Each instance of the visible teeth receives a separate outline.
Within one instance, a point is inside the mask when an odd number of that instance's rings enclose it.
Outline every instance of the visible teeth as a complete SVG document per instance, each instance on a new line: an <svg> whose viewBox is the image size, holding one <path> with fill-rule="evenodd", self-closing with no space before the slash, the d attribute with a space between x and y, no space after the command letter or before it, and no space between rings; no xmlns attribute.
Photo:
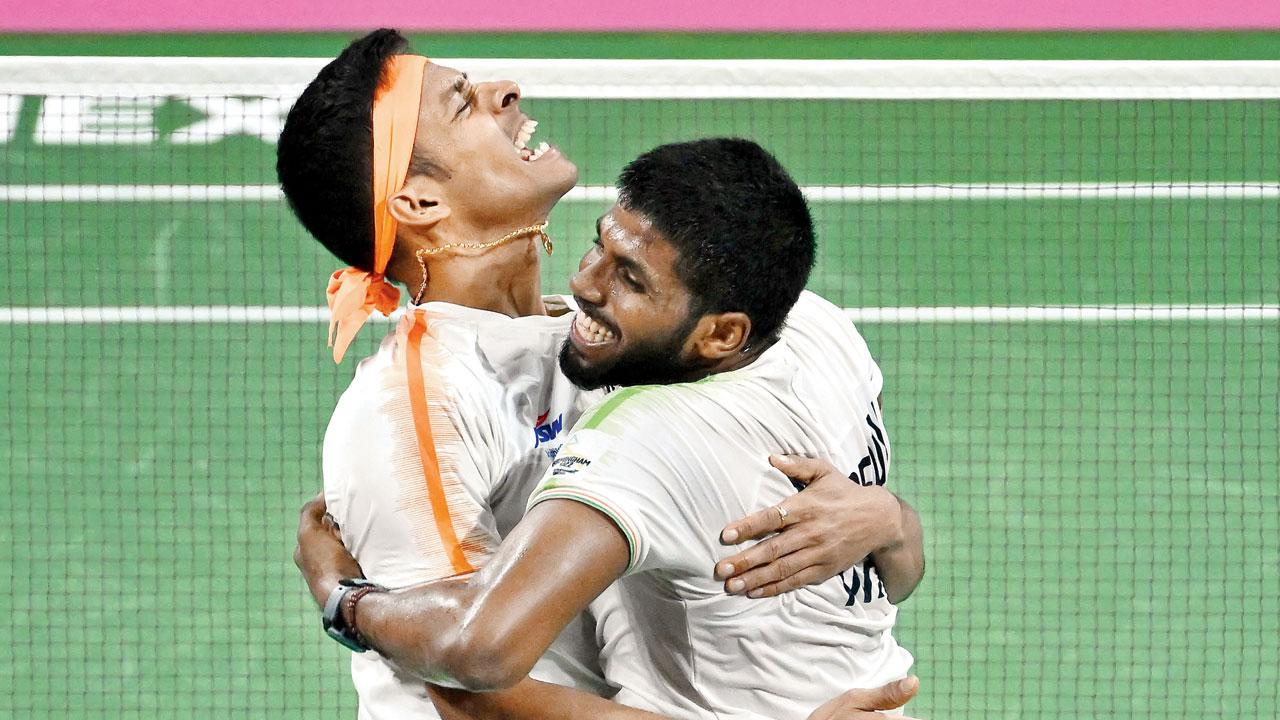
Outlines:
<svg viewBox="0 0 1280 720"><path fill-rule="evenodd" d="M516 150L527 148L527 143L536 130L538 123L532 120L526 120L518 131L514 143Z"/></svg>
<svg viewBox="0 0 1280 720"><path fill-rule="evenodd" d="M593 342L600 342L614 339L615 336L613 332L589 317L585 313L579 312L575 321L575 325L582 336L587 339Z"/></svg>
<svg viewBox="0 0 1280 720"><path fill-rule="evenodd" d="M544 153L550 149L549 143L541 142L533 153L529 158L529 161L534 161L541 157Z"/></svg>

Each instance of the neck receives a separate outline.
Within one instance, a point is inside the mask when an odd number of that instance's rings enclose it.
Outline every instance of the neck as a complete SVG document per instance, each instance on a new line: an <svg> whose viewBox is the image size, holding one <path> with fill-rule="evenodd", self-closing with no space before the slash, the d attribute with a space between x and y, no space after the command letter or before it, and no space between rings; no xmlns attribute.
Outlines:
<svg viewBox="0 0 1280 720"><path fill-rule="evenodd" d="M730 372L747 366L756 361L776 341L770 340L745 348L741 351L721 359L708 366L701 368L690 377L681 382L694 382L716 374Z"/></svg>
<svg viewBox="0 0 1280 720"><path fill-rule="evenodd" d="M540 285L540 263L541 243L535 235L514 238L502 245L480 251L465 249L450 250L425 258L429 279L424 292L417 299L418 303L446 302L516 317L545 314ZM405 253L406 257L398 263L397 274L409 290L411 299L416 296L421 285L422 269L414 253ZM442 238L432 246L437 247L450 243L483 243L499 238L502 234L476 233L470 239Z"/></svg>
<svg viewBox="0 0 1280 720"><path fill-rule="evenodd" d="M483 263L453 261L429 264L431 280L418 302L423 303L438 301L447 302L515 317L547 314L541 297L539 273L535 272L500 274L489 268L482 268L477 271L461 271L463 265L483 265Z"/></svg>

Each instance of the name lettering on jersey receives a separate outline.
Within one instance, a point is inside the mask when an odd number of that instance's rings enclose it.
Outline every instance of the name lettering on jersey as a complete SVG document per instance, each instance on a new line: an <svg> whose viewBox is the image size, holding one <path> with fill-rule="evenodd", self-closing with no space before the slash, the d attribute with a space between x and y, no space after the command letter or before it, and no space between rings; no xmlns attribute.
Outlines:
<svg viewBox="0 0 1280 720"><path fill-rule="evenodd" d="M845 603L846 607L851 606L860 601L865 604L870 603L877 599L886 597L887 593L877 570L870 557L863 560L861 567L855 566L846 571L839 574L838 578L848 595Z"/></svg>
<svg viewBox="0 0 1280 720"><path fill-rule="evenodd" d="M865 417L870 433L869 452L859 462L857 468L847 477L863 486L882 485L886 484L889 461L889 446L877 402L872 404L872 412ZM861 564L839 574L838 578L847 594L846 607L859 602L868 603L887 596L886 589L872 560L869 556Z"/></svg>
<svg viewBox="0 0 1280 720"><path fill-rule="evenodd" d="M534 429L535 449L554 440L563 431L563 414L558 415L555 419L549 422L550 409L537 418ZM548 447L547 452L548 456L554 459L558 449Z"/></svg>
<svg viewBox="0 0 1280 720"><path fill-rule="evenodd" d="M856 471L850 473L849 478L863 486L882 485L886 484L889 459L889 448L886 435L882 427L882 421L877 417L879 413L877 405L873 405L873 411L865 417L871 433L869 453L859 461Z"/></svg>

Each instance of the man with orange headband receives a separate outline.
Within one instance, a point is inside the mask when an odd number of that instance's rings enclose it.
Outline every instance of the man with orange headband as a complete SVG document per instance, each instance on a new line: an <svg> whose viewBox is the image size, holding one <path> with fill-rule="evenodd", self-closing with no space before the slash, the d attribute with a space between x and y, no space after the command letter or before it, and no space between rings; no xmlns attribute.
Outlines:
<svg viewBox="0 0 1280 720"><path fill-rule="evenodd" d="M416 304L374 356L363 362L335 414L325 441L326 501L346 543L370 578L395 586L467 573L485 563L501 538L518 521L529 493L559 447L561 435L597 396L574 389L555 367L557 351L568 330L567 318L550 318L539 288L538 252L551 249L544 221L557 200L574 185L577 170L553 147L526 148L535 125L519 111L519 90L513 83L472 84L463 74L402 53L405 42L391 31L380 31L356 43L317 77L290 114L280 144L279 175L290 204L313 235L352 267L334 274L329 285L333 358L340 361L358 328L374 310L389 313L398 303L398 292L387 279L410 286ZM832 576L879 546L900 540L900 522L884 510L889 494L851 496L848 481L821 483L797 497L797 510L842 502L806 528L854 525L859 531L814 532L827 559L792 576L760 568L745 576L771 593ZM426 710L424 688L370 653L353 659L353 675L360 690L362 717L397 717ZM602 693L587 617L578 617L533 676ZM353 587L332 592L329 621L336 624L369 588ZM767 511L742 523L742 540L775 527ZM749 570L773 545L763 543L755 556L738 556L737 570ZM571 702L593 718L607 711L583 696ZM561 689L527 688L526 698ZM787 529L796 538L800 524Z"/></svg>

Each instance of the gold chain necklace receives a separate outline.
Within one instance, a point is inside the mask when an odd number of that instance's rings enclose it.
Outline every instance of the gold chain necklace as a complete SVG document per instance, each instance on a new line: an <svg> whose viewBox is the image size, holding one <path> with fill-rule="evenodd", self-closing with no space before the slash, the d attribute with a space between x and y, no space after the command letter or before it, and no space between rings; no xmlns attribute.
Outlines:
<svg viewBox="0 0 1280 720"><path fill-rule="evenodd" d="M511 232L496 240L488 243L452 243L433 248L422 248L417 250L415 254L422 271L422 280L417 293L414 298L414 303L419 305L426 290L428 282L428 271L424 257L440 254L446 251L455 250L465 250L484 251L499 246L517 238L535 233L541 241L543 248L548 255L552 254L554 247L552 241L545 231L549 223L544 222L539 224L524 227Z"/></svg>

